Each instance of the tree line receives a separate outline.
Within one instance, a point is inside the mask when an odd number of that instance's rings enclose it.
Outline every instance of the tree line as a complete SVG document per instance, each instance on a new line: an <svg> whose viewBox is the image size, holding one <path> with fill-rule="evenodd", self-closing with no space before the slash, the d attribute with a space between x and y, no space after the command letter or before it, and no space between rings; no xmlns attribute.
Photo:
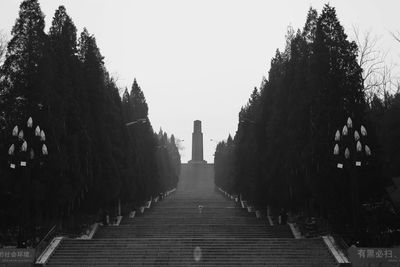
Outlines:
<svg viewBox="0 0 400 267"><path fill-rule="evenodd" d="M60 6L55 12L49 32L44 31L45 26L44 17L37 0L24 0L20 6L19 15L12 30L0 71L0 195L2 204L0 208L1 228L6 229L21 224L21 213L28 210L31 225L39 225L51 221L68 218L77 210L92 213L109 210L120 201L125 204L148 200L176 186L180 170L180 156L173 136L168 136L165 132L155 133L148 118L148 106L143 92L135 79L130 90L126 89L121 98L115 81L106 70L104 59L93 35L85 28L78 38L76 27L64 6ZM27 166L10 167L10 156L24 152L19 146L12 150L8 150L13 139L12 131L17 124L20 131L25 128L29 118L33 119L33 127L39 126L44 131L48 153L44 158L40 151L31 152L31 140L20 139L27 142Z"/></svg>
<svg viewBox="0 0 400 267"><path fill-rule="evenodd" d="M358 226L366 244L388 244L388 239L383 240L379 237L400 227L386 193L385 187L390 185L390 178L400 174L400 159L397 152L399 148L400 126L399 120L400 94L367 97L364 84L363 71L358 62L358 48L355 42L350 41L338 19L334 7L326 4L319 15L315 9L310 8L303 29L295 31L289 27L286 37L286 45L284 51L277 50L271 62L269 73L260 86L254 89L247 104L239 111L238 126L235 136L218 143L215 154L215 181L216 185L233 194L237 194L257 206L264 208L268 205L276 210L283 209L302 216L322 218L329 226L329 231L352 236L351 220L352 216L351 202L356 189L359 193L360 213L361 218ZM372 151L371 157L363 157L362 167L355 169L357 184L352 184L353 174L349 171L352 167L339 169L334 153L335 133L339 130L340 134L349 117L358 133L362 125L367 131L362 146L363 151L366 144Z"/></svg>

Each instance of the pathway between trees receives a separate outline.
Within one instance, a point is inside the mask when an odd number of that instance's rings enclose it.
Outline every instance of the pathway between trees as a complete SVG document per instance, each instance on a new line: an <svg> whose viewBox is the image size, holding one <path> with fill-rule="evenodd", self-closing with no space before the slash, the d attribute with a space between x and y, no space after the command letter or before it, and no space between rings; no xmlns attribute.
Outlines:
<svg viewBox="0 0 400 267"><path fill-rule="evenodd" d="M110 226L100 227L92 240L63 239L47 263L48 266L154 266L306 266L335 266L336 262L321 238L309 239L294 239L288 226L270 226L263 220L256 219L254 213L249 213L240 207L238 203L224 197L214 186L214 177L213 164L182 164L182 171L179 184L176 192L161 201L156 203L142 215L131 219L126 217L122 221L120 226Z"/></svg>

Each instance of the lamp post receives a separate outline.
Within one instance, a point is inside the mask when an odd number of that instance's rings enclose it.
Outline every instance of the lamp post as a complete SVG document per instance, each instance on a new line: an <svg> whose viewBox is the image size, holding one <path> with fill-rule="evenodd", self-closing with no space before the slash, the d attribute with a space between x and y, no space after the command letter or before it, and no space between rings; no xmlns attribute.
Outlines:
<svg viewBox="0 0 400 267"><path fill-rule="evenodd" d="M368 164L369 157L371 156L371 150L367 144L367 129L362 125L355 127L351 118L349 117L344 125L336 131L334 138L335 146L334 144L333 154L335 159L336 167L346 173L350 176L351 182L352 219L353 223L353 233L357 238L359 229L359 209L360 205L359 194L359 185L358 187L360 169L364 166Z"/></svg>
<svg viewBox="0 0 400 267"><path fill-rule="evenodd" d="M8 150L9 164L10 171L16 179L17 198L20 202L21 207L19 210L18 222L19 220L18 246L24 246L22 243L24 238L23 233L23 223L29 225L29 219L31 217L36 218L34 201L31 201L33 194L34 187L32 184L32 172L40 169L43 165L48 154L48 150L45 143L46 139L45 133L38 124L35 127L32 117L29 117L25 126L21 127L17 125L13 127L10 145ZM24 223L26 219L28 223Z"/></svg>

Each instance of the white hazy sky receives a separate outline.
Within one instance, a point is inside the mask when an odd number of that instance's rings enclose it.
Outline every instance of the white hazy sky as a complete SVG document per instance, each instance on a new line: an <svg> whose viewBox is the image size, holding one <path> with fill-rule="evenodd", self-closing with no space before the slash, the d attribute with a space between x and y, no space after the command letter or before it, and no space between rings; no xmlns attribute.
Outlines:
<svg viewBox="0 0 400 267"><path fill-rule="evenodd" d="M188 161L191 156L191 136L194 120L199 119L203 122L204 145L204 158L212 163L216 142L225 139L230 132L234 136L237 126L239 109L246 103L253 88L260 85L263 76L267 76L271 57L275 54L276 49L284 47L287 26L291 24L295 29L303 27L308 9L311 5L320 12L326 1L310 0L306 1L228 0L145 0L139 1L127 0L39 0L43 11L46 16L46 30L50 25L54 12L59 5L64 5L80 32L85 26L96 38L110 73L118 79L118 84L121 88L130 87L135 77L143 90L149 105L149 114L153 127L157 132L160 127L183 141L182 162ZM400 44L394 42L389 32L400 30L400 0L383 0L379 1L363 0L333 0L329 3L336 8L338 16L348 35L352 36L352 26L357 25L362 31L369 30L380 36L381 49L389 50L389 60L400 63ZM9 33L18 15L20 0L0 0L0 28Z"/></svg>

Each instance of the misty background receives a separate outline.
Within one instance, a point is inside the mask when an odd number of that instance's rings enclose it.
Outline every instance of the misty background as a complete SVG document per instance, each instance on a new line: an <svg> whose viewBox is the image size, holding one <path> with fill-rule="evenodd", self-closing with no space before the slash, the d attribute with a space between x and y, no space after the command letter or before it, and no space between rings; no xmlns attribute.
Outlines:
<svg viewBox="0 0 400 267"><path fill-rule="evenodd" d="M311 6L320 11L326 1L144 1L132 1L124 0L112 1L40 0L41 8L46 17L46 31L49 29L54 12L59 5L64 5L72 18L79 32L85 27L95 36L107 68L116 79L121 95L125 87L130 88L135 77L144 92L149 108L149 116L156 133L160 127L168 133L174 133L181 145L182 162L187 162L191 156L191 136L193 129L193 121L197 119L202 120L204 139L204 159L213 163L213 155L217 142L226 139L229 133L234 135L237 128L238 119L237 114L254 88L259 86L263 77L267 75L271 59L278 47L281 51L285 45L285 33L290 25L296 30L303 27L307 12ZM336 9L338 16L350 39L354 39L353 27L359 28L360 33L370 31L372 35L378 37L377 48L387 53L386 60L388 65L392 65L394 75L398 75L398 66L393 63L400 58L400 47L389 33L399 31L398 11L400 6L398 1L344 1L329 1ZM12 1L0 0L0 29L10 37L10 31L18 15L20 1Z"/></svg>

